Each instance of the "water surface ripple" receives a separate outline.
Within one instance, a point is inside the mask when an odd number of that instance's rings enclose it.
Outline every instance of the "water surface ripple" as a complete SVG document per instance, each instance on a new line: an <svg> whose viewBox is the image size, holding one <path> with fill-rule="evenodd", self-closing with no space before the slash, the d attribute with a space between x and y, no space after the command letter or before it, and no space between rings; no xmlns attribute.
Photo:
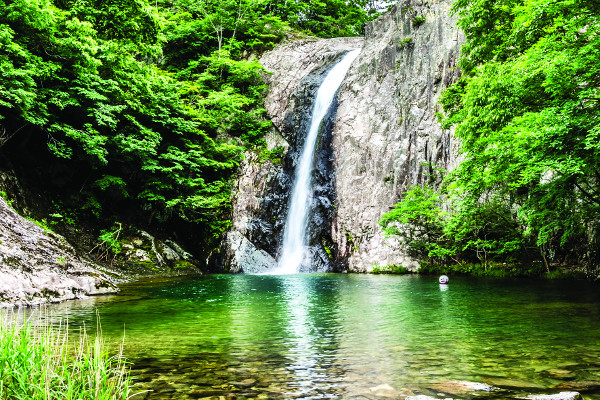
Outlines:
<svg viewBox="0 0 600 400"><path fill-rule="evenodd" d="M234 398L303 399L361 399L400 398L412 394L446 394L466 398L510 398L528 393L552 393L573 388L587 391L586 399L599 399L600 387L600 301L597 288L587 283L463 278L453 278L448 286L438 285L435 277L322 274L276 275L217 275L190 278L158 279L124 285L121 294L64 303L51 307L52 320L68 317L72 330L83 325L94 327L98 309L104 335L110 341L119 342L125 330L125 352L133 363L133 374L141 389L153 390L137 398L160 399ZM464 391L455 381L482 382L501 389L491 392Z"/></svg>

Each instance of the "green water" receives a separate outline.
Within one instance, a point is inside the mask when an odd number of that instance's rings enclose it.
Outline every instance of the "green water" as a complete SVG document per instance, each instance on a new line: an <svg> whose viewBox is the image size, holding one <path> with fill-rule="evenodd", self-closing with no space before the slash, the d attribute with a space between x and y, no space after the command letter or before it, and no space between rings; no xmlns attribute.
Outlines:
<svg viewBox="0 0 600 400"><path fill-rule="evenodd" d="M587 391L586 398L600 399L600 298L597 287L583 282L557 282L463 278L452 278L449 286L439 285L435 277L325 274L306 274L289 276L229 275L154 280L124 285L121 294L65 303L52 307L52 319L67 317L72 328L83 325L94 326L98 309L104 336L111 341L120 341L125 330L125 353L133 363L133 374L142 389L153 390L137 398L162 399L230 398L307 399L360 399L401 398L405 395L447 393L466 398L509 398L529 393L554 393L571 388ZM454 381L487 383L500 389L490 392L466 390Z"/></svg>

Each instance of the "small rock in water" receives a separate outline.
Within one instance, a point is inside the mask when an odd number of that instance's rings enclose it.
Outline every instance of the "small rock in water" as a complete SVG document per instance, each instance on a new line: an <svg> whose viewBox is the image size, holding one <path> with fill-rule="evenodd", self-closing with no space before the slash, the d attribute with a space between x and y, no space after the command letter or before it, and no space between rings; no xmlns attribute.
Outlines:
<svg viewBox="0 0 600 400"><path fill-rule="evenodd" d="M547 388L539 384L528 381L522 381L517 379L501 378L487 378L486 380L489 384L497 387L511 389L515 389L523 391L534 390L543 390Z"/></svg>
<svg viewBox="0 0 600 400"><path fill-rule="evenodd" d="M243 387L245 388L253 386L257 381L254 379L248 378L250 379L245 379L239 382L231 382L230 384L237 387Z"/></svg>
<svg viewBox="0 0 600 400"><path fill-rule="evenodd" d="M567 369L550 369L545 372L551 377L557 379L562 379L564 380L573 379L577 376L574 372Z"/></svg>
<svg viewBox="0 0 600 400"><path fill-rule="evenodd" d="M442 284L448 284L449 280L449 278L445 275L443 275L439 277L439 283Z"/></svg>
<svg viewBox="0 0 600 400"><path fill-rule="evenodd" d="M548 395L531 395L526 398L533 400L581 400L582 398L579 392L561 392L560 393Z"/></svg>
<svg viewBox="0 0 600 400"><path fill-rule="evenodd" d="M388 384L383 384L376 386L369 389L370 391L378 396L387 397L394 397L397 395L397 391L392 387Z"/></svg>
<svg viewBox="0 0 600 400"><path fill-rule="evenodd" d="M463 381L446 381L428 386L432 389L446 394L457 395L463 395L478 391L483 391L488 392L497 391L501 389L484 383L477 382Z"/></svg>

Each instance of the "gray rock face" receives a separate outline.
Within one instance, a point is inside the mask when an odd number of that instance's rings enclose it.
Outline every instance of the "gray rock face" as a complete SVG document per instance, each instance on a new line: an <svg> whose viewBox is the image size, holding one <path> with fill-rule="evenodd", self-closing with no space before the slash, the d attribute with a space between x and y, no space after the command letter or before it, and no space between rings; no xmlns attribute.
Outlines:
<svg viewBox="0 0 600 400"><path fill-rule="evenodd" d="M395 240L385 238L378 224L382 214L398 202L406 189L436 177L435 168L451 169L456 161L457 148L451 132L442 130L434 115L441 110L437 102L442 90L459 78L456 64L463 38L449 12L451 2L447 0L414 0L401 3L388 13L367 25L365 38L312 39L282 44L259 60L271 74L267 77L270 86L265 106L288 152L281 166L248 162L242 166L234 208L234 229L246 237L257 247L276 257L280 245L295 159L304 137L310 106L321 75L351 48L362 48L340 89L330 119L332 136L324 135L316 161L314 211L309 225L313 235L309 238L314 262L323 270L337 270L368 271L375 265L395 264L414 269L419 265L409 258ZM424 17L424 23L415 23L415 17Z"/></svg>
<svg viewBox="0 0 600 400"><path fill-rule="evenodd" d="M55 302L117 291L114 280L99 270L97 266L78 257L75 251L62 236L46 231L34 223L21 217L0 196L0 307L37 305L49 302Z"/></svg>
<svg viewBox="0 0 600 400"><path fill-rule="evenodd" d="M410 187L435 178L434 168L452 169L457 151L456 144L451 132L442 130L434 114L441 110L437 102L442 91L457 79L459 74L456 64L463 38L455 24L455 19L449 16L451 1L405 1L367 26L365 44L340 91L338 112L333 135L334 162L337 200L337 217L332 231L342 258L347 257L349 268L356 271L370 270L375 265L401 265L410 269L417 269L417 263L406 256L396 241L384 238L381 228L377 224L383 214L399 201L403 192ZM425 17L424 22L418 26L414 23L415 17Z"/></svg>
<svg viewBox="0 0 600 400"><path fill-rule="evenodd" d="M227 250L224 255L225 261L225 265L229 266L229 272L234 273L238 273L242 272L249 273L261 273L276 267L276 260L265 251L257 249L249 240L240 233L236 231L232 231L227 234L224 243Z"/></svg>

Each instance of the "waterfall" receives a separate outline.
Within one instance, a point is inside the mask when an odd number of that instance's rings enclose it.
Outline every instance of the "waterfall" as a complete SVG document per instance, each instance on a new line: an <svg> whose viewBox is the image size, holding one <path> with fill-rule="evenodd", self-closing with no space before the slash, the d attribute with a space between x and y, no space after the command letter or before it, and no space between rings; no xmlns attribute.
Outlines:
<svg viewBox="0 0 600 400"><path fill-rule="evenodd" d="M272 273L277 274L288 274L297 273L304 260L308 259L306 238L311 200L313 195L312 182L311 178L314 160L314 155L319 131L323 120L327 114L335 95L352 63L361 50L355 49L346 54L339 63L335 65L327 75L318 90L315 103L312 111L310 128L295 170L295 177L284 233L283 244L278 266Z"/></svg>

